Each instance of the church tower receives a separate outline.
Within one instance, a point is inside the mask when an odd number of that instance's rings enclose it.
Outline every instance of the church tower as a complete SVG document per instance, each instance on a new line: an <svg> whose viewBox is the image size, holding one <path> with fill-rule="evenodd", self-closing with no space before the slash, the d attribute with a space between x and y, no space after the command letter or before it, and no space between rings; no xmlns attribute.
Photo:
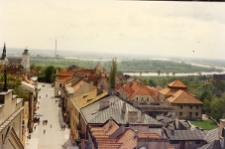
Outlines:
<svg viewBox="0 0 225 149"><path fill-rule="evenodd" d="M28 49L25 49L22 55L22 59L21 63L24 68L26 72L30 72L30 55L28 51Z"/></svg>

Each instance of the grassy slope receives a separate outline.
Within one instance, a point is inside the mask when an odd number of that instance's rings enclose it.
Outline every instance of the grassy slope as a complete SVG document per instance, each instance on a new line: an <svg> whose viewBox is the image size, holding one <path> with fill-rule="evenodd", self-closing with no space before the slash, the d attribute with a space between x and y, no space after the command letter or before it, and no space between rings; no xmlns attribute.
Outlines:
<svg viewBox="0 0 225 149"><path fill-rule="evenodd" d="M209 130L219 127L211 120L210 119L206 120L198 121L194 120L190 120L190 123L201 128L205 130Z"/></svg>

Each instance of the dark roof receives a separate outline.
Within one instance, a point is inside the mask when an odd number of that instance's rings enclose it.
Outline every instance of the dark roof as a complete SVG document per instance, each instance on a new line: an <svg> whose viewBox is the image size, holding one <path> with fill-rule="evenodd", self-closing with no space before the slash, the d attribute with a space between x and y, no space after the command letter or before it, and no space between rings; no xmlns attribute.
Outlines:
<svg viewBox="0 0 225 149"><path fill-rule="evenodd" d="M217 139L218 139L218 128L217 128L207 131L207 133L204 139L205 141L209 143Z"/></svg>
<svg viewBox="0 0 225 149"><path fill-rule="evenodd" d="M220 141L216 139L218 139L218 130L220 129L217 128L207 131L205 136L204 139L208 144L205 145L197 149L221 149L220 145L220 143L218 147L218 143Z"/></svg>
<svg viewBox="0 0 225 149"><path fill-rule="evenodd" d="M198 130L168 130L166 129L165 131L167 136L169 140L188 140L186 141L191 140L204 140L204 138L206 134L204 131Z"/></svg>
<svg viewBox="0 0 225 149"><path fill-rule="evenodd" d="M179 123L181 127L188 129L190 128L190 124L186 121L184 121L180 120Z"/></svg>
<svg viewBox="0 0 225 149"><path fill-rule="evenodd" d="M225 75L223 74L213 74L213 79L216 80L225 80Z"/></svg>
<svg viewBox="0 0 225 149"><path fill-rule="evenodd" d="M8 59L9 63L14 64L20 64L22 60L22 58L18 57L8 57Z"/></svg>
<svg viewBox="0 0 225 149"><path fill-rule="evenodd" d="M220 140L214 140L214 141L203 146L198 148L199 149L222 149L221 145Z"/></svg>
<svg viewBox="0 0 225 149"><path fill-rule="evenodd" d="M119 124L127 124L128 120L128 112L131 111L136 111L137 113L137 120L134 122L128 122L131 124L140 124L157 125L161 125L161 123L157 121L157 120L146 114L141 114L141 111L130 104L119 98L118 96L114 95L110 95L105 97L83 108L81 108L81 113L85 119L87 123L100 124L104 123L105 122L111 117ZM109 101L109 104L103 108L101 109L99 108L102 101ZM124 104L126 104L126 110L124 114L122 111L123 104Z"/></svg>

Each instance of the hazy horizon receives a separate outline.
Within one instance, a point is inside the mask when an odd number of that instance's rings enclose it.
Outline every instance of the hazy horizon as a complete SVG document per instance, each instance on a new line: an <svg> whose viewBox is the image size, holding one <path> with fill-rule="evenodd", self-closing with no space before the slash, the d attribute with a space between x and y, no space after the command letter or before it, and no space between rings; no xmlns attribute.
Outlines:
<svg viewBox="0 0 225 149"><path fill-rule="evenodd" d="M2 48L5 41L7 48L19 48L23 49L27 47L30 51L39 50L55 50L55 41L57 38L57 51L89 51L101 53L114 53L138 55L151 55L165 57L177 57L219 59L223 59L225 43L222 39L225 39L225 11L225 3L215 2L188 2L128 1L105 1L101 0L89 1L66 1L56 0L53 2L49 0L31 1L20 0L16 1L11 1L3 0L0 3L0 45Z"/></svg>

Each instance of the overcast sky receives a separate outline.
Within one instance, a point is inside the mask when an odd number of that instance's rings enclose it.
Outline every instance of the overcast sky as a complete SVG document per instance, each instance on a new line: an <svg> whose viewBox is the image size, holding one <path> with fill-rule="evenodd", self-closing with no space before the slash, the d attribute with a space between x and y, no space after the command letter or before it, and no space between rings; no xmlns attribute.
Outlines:
<svg viewBox="0 0 225 149"><path fill-rule="evenodd" d="M6 46L23 49L27 46L29 50L36 49L44 50L45 49L50 49L54 50L55 46L55 39L57 39L58 50L89 51L107 52L134 53L149 55L160 55L216 58L223 59L225 52L225 3L199 2L161 2L139 1L120 1L104 0L100 1L94 0L85 1L67 0L40 0L36 1L32 0L0 0L0 48L6 41Z"/></svg>

